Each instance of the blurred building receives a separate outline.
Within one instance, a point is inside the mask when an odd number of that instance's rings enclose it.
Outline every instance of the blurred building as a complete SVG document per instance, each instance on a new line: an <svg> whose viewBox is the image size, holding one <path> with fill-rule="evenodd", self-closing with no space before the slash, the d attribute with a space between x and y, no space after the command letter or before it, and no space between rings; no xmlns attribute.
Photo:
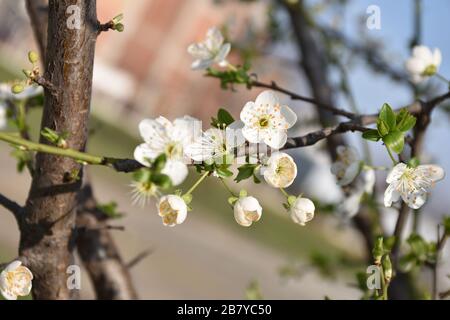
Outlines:
<svg viewBox="0 0 450 320"><path fill-rule="evenodd" d="M243 4L237 1L189 0L97 0L99 21L105 22L119 13L124 13L125 32L121 33L111 31L100 35L97 48L94 76L94 97L95 113L120 125L127 126L135 123L144 116L164 115L171 118L185 114L196 116L205 121L222 105L237 110L241 108L247 97L253 96L240 87L239 94L222 91L217 80L204 78L201 71L190 71L191 58L185 50L190 43L202 40L208 28L212 26L227 25L232 37L238 37L249 21L262 23L265 16L265 7L262 3ZM26 62L26 51L35 46L23 1L0 1L0 49L2 62L8 61L7 65L16 73Z"/></svg>

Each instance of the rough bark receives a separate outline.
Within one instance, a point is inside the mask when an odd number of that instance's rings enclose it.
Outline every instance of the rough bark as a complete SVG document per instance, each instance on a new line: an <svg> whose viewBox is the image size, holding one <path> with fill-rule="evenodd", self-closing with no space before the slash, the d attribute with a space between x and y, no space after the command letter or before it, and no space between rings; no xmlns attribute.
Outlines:
<svg viewBox="0 0 450 320"><path fill-rule="evenodd" d="M108 217L104 213L97 209L97 203L94 197L92 189L90 185L86 184L82 189L79 195L79 208L77 218L77 226L78 230L77 243L78 251L83 263L87 270L94 286L97 298L104 300L114 300L137 299L137 295L132 283L127 267L122 259L111 235L107 228Z"/></svg>
<svg viewBox="0 0 450 320"><path fill-rule="evenodd" d="M21 234L19 254L25 258L35 277L33 284L33 298L38 299L69 299L72 295L66 284L67 280L66 268L73 263L74 235L76 210L77 206L76 197L81 185L81 179L73 181L67 178L77 171L81 177L82 166L71 159L41 153L36 155L36 168L21 224ZM87 125L90 107L93 64L97 31L96 0L49 0L48 35L45 78L57 89L56 93L45 89L45 102L41 128L48 127L59 132L68 132L67 142L69 147L78 150L84 150L87 137ZM67 23L70 14L66 13L69 5L77 5L80 11L80 29L69 29ZM42 137L40 143L48 143Z"/></svg>
<svg viewBox="0 0 450 320"><path fill-rule="evenodd" d="M325 55L314 36L305 9L303 1L293 4L291 4L281 1L289 16L298 49L301 54L301 67L305 74L314 98L317 101L321 104L330 106L334 105L333 90L328 78L328 63ZM364 238L367 253L367 258L371 260L371 252L373 245L373 231L371 227L371 222L364 209L353 219L356 228ZM339 135L328 135L326 140L328 152L332 161L336 159L337 155L336 152L337 146L346 144L345 139ZM320 124L325 128L335 125L339 119L327 110L317 105L317 110Z"/></svg>

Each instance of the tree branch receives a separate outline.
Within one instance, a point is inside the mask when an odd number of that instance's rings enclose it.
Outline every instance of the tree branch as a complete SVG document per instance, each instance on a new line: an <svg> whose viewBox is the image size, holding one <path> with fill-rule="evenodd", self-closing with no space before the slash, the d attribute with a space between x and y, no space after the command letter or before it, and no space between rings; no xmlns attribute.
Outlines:
<svg viewBox="0 0 450 320"><path fill-rule="evenodd" d="M11 200L0 193L0 205L11 212L19 223L20 219L20 217L23 211L23 207L21 206L17 203Z"/></svg>

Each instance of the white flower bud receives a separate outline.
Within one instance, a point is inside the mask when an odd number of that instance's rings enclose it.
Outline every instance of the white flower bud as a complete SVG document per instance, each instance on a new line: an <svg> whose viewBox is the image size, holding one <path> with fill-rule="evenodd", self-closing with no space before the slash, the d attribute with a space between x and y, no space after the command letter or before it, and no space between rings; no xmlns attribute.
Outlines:
<svg viewBox="0 0 450 320"><path fill-rule="evenodd" d="M174 195L168 195L161 197L157 205L159 216L163 217L162 218L163 224L166 226L171 226L171 227L184 222L187 216L187 211L188 209L186 204L182 198L178 196Z"/></svg>
<svg viewBox="0 0 450 320"><path fill-rule="evenodd" d="M303 226L314 218L315 206L313 202L307 198L299 197L290 208L290 215L293 221Z"/></svg>
<svg viewBox="0 0 450 320"><path fill-rule="evenodd" d="M262 169L263 176L266 182L273 187L278 188L285 188L291 185L295 179L297 175L297 167L292 157L285 153L281 152L277 152L272 154L267 163L267 166Z"/></svg>
<svg viewBox="0 0 450 320"><path fill-rule="evenodd" d="M27 296L31 292L33 275L29 269L22 265L21 261L16 260L12 262L1 272L0 277L0 292L6 300L17 300L17 297L22 296Z"/></svg>
<svg viewBox="0 0 450 320"><path fill-rule="evenodd" d="M234 203L234 217L239 225L247 227L252 225L252 223L257 221L261 218L262 212L262 208L257 199L251 196L242 197Z"/></svg>

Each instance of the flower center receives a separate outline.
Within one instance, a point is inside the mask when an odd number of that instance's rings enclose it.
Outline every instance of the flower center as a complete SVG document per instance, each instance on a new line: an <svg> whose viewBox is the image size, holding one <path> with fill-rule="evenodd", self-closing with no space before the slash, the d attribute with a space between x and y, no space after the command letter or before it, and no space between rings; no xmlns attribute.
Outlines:
<svg viewBox="0 0 450 320"><path fill-rule="evenodd" d="M428 65L422 74L424 76L433 76L437 71L437 67L434 65L429 65L429 67Z"/></svg>
<svg viewBox="0 0 450 320"><path fill-rule="evenodd" d="M178 211L173 209L170 205L168 201L165 201L160 204L160 214L162 217L164 223L170 225L175 224L178 215Z"/></svg>
<svg viewBox="0 0 450 320"><path fill-rule="evenodd" d="M268 127L270 122L269 120L270 120L268 116L264 116L260 118L258 122L260 128L266 128Z"/></svg>
<svg viewBox="0 0 450 320"><path fill-rule="evenodd" d="M245 211L245 217L250 221L255 222L259 220L259 216L257 211Z"/></svg>
<svg viewBox="0 0 450 320"><path fill-rule="evenodd" d="M174 158L181 157L182 155L182 147L179 143L175 142L174 142L166 145L165 152L168 158Z"/></svg>

